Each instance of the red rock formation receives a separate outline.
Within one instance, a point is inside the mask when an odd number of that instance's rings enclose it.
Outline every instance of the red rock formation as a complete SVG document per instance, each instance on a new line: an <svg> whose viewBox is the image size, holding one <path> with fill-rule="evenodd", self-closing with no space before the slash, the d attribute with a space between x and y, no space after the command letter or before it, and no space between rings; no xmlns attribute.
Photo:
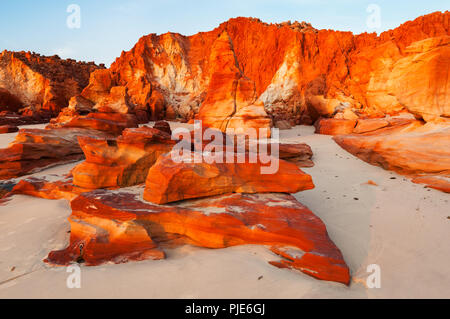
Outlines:
<svg viewBox="0 0 450 319"><path fill-rule="evenodd" d="M169 123L165 121L158 121L154 124L154 128L161 131L166 133L172 136L172 131Z"/></svg>
<svg viewBox="0 0 450 319"><path fill-rule="evenodd" d="M387 84L388 89L387 93L396 97L399 103L407 108L410 112L427 121L432 120L441 116L450 117L450 91L448 87L450 80L450 36L444 36L431 38L416 42L405 48L404 52L406 56L395 63Z"/></svg>
<svg viewBox="0 0 450 319"><path fill-rule="evenodd" d="M61 128L85 128L109 133L112 135L120 135L124 129L129 128L137 127L138 123L136 118L133 114L111 113L90 113L84 116L69 111L69 114L62 112L58 118L51 121L51 122L47 127L48 129Z"/></svg>
<svg viewBox="0 0 450 319"><path fill-rule="evenodd" d="M105 138L112 136L109 134L89 129L75 128L63 128L59 129L48 130L34 129L24 129L20 130L15 140L8 148L0 150L0 180L9 179L35 172L57 164L61 164L68 163L80 160L84 157L81 149L78 144L77 139L80 136L93 136Z"/></svg>
<svg viewBox="0 0 450 319"><path fill-rule="evenodd" d="M232 43L228 34L225 30L213 43L210 56L211 74L207 94L203 103L199 110L198 118L204 126L216 128L224 132L228 129L247 128L267 128L270 136L271 122L264 110L264 105L261 103L256 103L257 97L255 83L246 77L240 68L234 52Z"/></svg>
<svg viewBox="0 0 450 319"><path fill-rule="evenodd" d="M302 144L281 144L278 146L279 150L279 157L284 160L295 163L301 167L314 167L314 162L312 161L313 153L311 148L309 145L301 143ZM271 152L271 150L268 151Z"/></svg>
<svg viewBox="0 0 450 319"><path fill-rule="evenodd" d="M63 60L56 56L48 57L28 52L17 52L3 51L0 55L0 111L7 110L17 112L26 107L33 109L43 117L56 116L63 107L67 106L69 99L74 96L80 93L84 87L88 84L90 73L99 68L93 63L87 63L77 62L73 60Z"/></svg>
<svg viewBox="0 0 450 319"><path fill-rule="evenodd" d="M54 200L65 199L70 201L86 190L84 189L78 188L73 185L72 177L67 176L67 177L58 180L52 181L44 177L40 178L35 178L33 177L21 180L17 185L15 185L11 192L11 195L27 195L40 198Z"/></svg>
<svg viewBox="0 0 450 319"><path fill-rule="evenodd" d="M321 118L315 124L316 134L331 135L335 135L350 134L354 131L357 121L356 120L336 119L335 118L331 119Z"/></svg>
<svg viewBox="0 0 450 319"><path fill-rule="evenodd" d="M66 265L74 261L83 261L88 265L96 265L111 261L117 263L126 262L130 260L157 259L164 258L164 254L159 248L169 243L176 244L186 244L215 249L248 244L269 245L284 258L288 265L318 279L333 281L349 284L349 270L339 250L329 238L324 224L307 208L295 200L293 196L285 194L268 194L260 195L237 194L179 203L174 206L161 206L140 201L134 191L124 189L116 192L101 190L82 194L71 202L72 209L70 245L65 250L51 252L46 261L51 264Z"/></svg>
<svg viewBox="0 0 450 319"><path fill-rule="evenodd" d="M1 126L0 127L0 134L11 133L18 132L19 130L20 129L16 126L10 125L3 125Z"/></svg>
<svg viewBox="0 0 450 319"><path fill-rule="evenodd" d="M420 176L413 178L412 182L419 184L425 184L427 187L442 191L446 193L450 193L450 174L446 174L448 175L438 175L432 176L434 175L426 176Z"/></svg>
<svg viewBox="0 0 450 319"><path fill-rule="evenodd" d="M3 111L8 111L13 113L19 111L20 109L24 107L23 103L19 100L20 99L9 92L9 91L5 89L0 87L0 110Z"/></svg>
<svg viewBox="0 0 450 319"><path fill-rule="evenodd" d="M429 122L424 125L418 121L386 127L372 132L362 134L340 135L334 137L334 141L350 153L371 164L380 166L388 170L392 170L405 175L414 176L419 175L415 181L431 185L435 185L437 189L447 189L448 185L448 178L450 174L450 121Z"/></svg>
<svg viewBox="0 0 450 319"><path fill-rule="evenodd" d="M388 120L383 118L378 118L380 119L360 119L357 121L357 125L353 131L354 133L358 134L365 133L378 130L379 129L389 126L390 124Z"/></svg>
<svg viewBox="0 0 450 319"><path fill-rule="evenodd" d="M126 129L118 139L103 140L87 137L83 137L79 138L79 143L86 157L86 161L76 167L72 172L75 185L83 188L92 189L118 187L126 187L144 183L150 168L162 154L169 153L176 142L171 139L171 135L154 128L144 127L137 129Z"/></svg>
<svg viewBox="0 0 450 319"><path fill-rule="evenodd" d="M188 199L204 197L230 193L263 193L274 192L295 193L314 188L311 176L303 172L294 164L279 159L279 168L270 174L264 174L261 168L265 166L259 159L256 163L252 163L247 160L243 163L239 163L236 154L226 154L231 156L232 162L224 162L228 159L223 158L223 163L218 163L213 155L203 154L203 160L196 164L193 153L181 156L181 162L175 161L170 154L161 156L155 164L149 171L144 194L144 199L153 203L162 204Z"/></svg>
<svg viewBox="0 0 450 319"><path fill-rule="evenodd" d="M124 130L122 136L114 139L100 140L95 138L83 137L79 139L79 143L86 157L86 161L76 167L73 171L75 185L88 189L93 189L119 187L126 187L144 183L149 169L154 165L159 156L170 152L175 144L180 142L172 139L170 126L166 121L156 122L154 128L145 127ZM311 159L313 155L311 148L305 144L278 144L280 158L293 162L302 167L310 167L314 165ZM206 148L211 141L204 141L202 151L207 152ZM189 150L194 149L195 141L187 145ZM273 145L269 143L268 153L271 154ZM248 156L248 149L244 150Z"/></svg>
<svg viewBox="0 0 450 319"><path fill-rule="evenodd" d="M247 153L246 157L251 152L261 152L276 156L284 160L295 163L301 167L311 167L315 165L312 160L313 154L312 150L309 145L302 143L293 144L283 143L276 143L271 140L260 139L256 140L254 136L244 136L240 134L230 135L217 130L208 129L209 133L214 132L213 137L207 134L206 133L206 128L202 127L203 131L198 130L194 129L191 133L191 149L196 151L211 152L212 146L218 146L218 152L223 151L231 151L238 154ZM250 145L250 140L254 141L254 150ZM243 144L242 138L245 139L245 147ZM277 149L277 154L274 153L274 149ZM232 146L229 146L233 143L234 145L234 151ZM227 146L227 143L231 144Z"/></svg>
<svg viewBox="0 0 450 319"><path fill-rule="evenodd" d="M428 123L424 125L419 122L413 122L415 123L385 128L380 130L364 134L335 136L334 139L341 147L365 161L402 174L419 174L424 173L429 174L450 173L450 125L447 123Z"/></svg>
<svg viewBox="0 0 450 319"><path fill-rule="evenodd" d="M92 75L90 83L82 95L98 104L98 98L105 98L115 86L127 87L131 105L140 112L147 112L150 119L173 118L192 119L196 114L206 121L212 121L216 128L231 125L230 116L235 119L234 127L258 122L258 126L268 125L261 104L274 121L286 120L293 124L305 123L312 124L320 116L331 117L338 111L373 117L381 117L406 109L427 120L440 116L448 116L448 76L445 72L449 67L448 51L449 21L449 12L436 12L406 23L395 29L380 34L361 34L356 36L349 32L318 30L304 24L266 24L257 19L245 18L231 19L212 31L186 37L179 34L169 33L158 36L153 34L141 38L131 51L123 53L112 65L109 71L97 71Z"/></svg>
<svg viewBox="0 0 450 319"><path fill-rule="evenodd" d="M20 114L8 111L0 112L0 125L9 125L16 126L25 125L40 124L48 122L48 118L42 117L38 113L31 110L27 110L27 111Z"/></svg>

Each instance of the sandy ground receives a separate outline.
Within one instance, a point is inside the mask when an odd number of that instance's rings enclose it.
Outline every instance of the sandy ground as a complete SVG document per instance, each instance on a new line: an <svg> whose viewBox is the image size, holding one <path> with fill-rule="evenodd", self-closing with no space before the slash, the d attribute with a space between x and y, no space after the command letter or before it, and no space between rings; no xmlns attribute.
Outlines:
<svg viewBox="0 0 450 319"><path fill-rule="evenodd" d="M329 136L314 135L312 127L299 126L281 133L281 140L288 142L306 142L313 148L315 168L303 169L313 176L317 188L296 195L297 199L307 206L326 223L331 238L341 250L351 270L353 281L349 287L334 283L319 281L299 272L278 269L269 265L266 261L279 259L264 246L244 246L218 250L211 250L187 246L167 251L168 258L164 260L81 268L81 289L69 289L66 284L69 274L64 267L50 268L42 262L49 251L64 248L68 241L70 207L66 201L51 201L22 196L17 196L0 209L0 298L378 298L450 298L450 210L449 195L414 184L398 175L360 161L337 146ZM366 288L367 266L371 264L379 264L381 271L381 288ZM67 173L75 164L51 168L34 176ZM0 136L0 148L13 140L15 133ZM376 182L378 186L366 185L369 180Z"/></svg>

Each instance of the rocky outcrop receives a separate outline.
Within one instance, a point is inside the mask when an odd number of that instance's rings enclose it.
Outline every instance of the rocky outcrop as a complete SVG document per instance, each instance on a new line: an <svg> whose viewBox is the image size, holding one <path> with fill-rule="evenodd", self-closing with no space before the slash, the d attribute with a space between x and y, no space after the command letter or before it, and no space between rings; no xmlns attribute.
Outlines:
<svg viewBox="0 0 450 319"><path fill-rule="evenodd" d="M119 187L126 187L141 184L145 182L149 170L161 155L169 153L176 142L171 139L171 135L154 128L143 127L138 129L126 129L120 137L116 139L103 140L87 137L79 137L79 143L85 155L86 160L72 171L75 185L83 188L92 189Z"/></svg>
<svg viewBox="0 0 450 319"><path fill-rule="evenodd" d="M412 179L412 182L419 184L425 184L427 188L432 188L446 193L450 193L450 174L445 174L447 175L437 175L419 176Z"/></svg>
<svg viewBox="0 0 450 319"><path fill-rule="evenodd" d="M155 164L150 168L146 182L146 186L144 194L144 199L156 204L163 204L188 199L205 197L231 193L271 193L275 192L294 193L314 188L311 176L303 172L294 164L274 158L269 159L279 164L275 170L265 174L263 167L268 167L259 159L253 163L248 161L239 161L236 154L223 154L222 163L218 162L215 156L203 153L203 158L202 162L196 162L194 153L184 155L175 161L170 154L161 156Z"/></svg>
<svg viewBox="0 0 450 319"><path fill-rule="evenodd" d="M32 177L21 180L15 185L10 194L11 195L27 195L40 198L52 200L66 199L70 201L86 190L73 185L72 177L70 175L63 178L53 178L44 177L38 178Z"/></svg>
<svg viewBox="0 0 450 319"><path fill-rule="evenodd" d="M406 107L407 110L426 121L433 120L441 116L446 117L450 117L450 90L448 89L450 81L450 36L435 37L412 43L404 50L405 56L396 62L389 77L387 85L387 94L395 96L400 104Z"/></svg>
<svg viewBox="0 0 450 319"><path fill-rule="evenodd" d="M354 133L358 134L365 133L378 130L379 129L386 127L390 125L390 123L387 119L381 118L377 118L379 119L359 119L355 128L353 131Z"/></svg>
<svg viewBox="0 0 450 319"><path fill-rule="evenodd" d="M415 123L391 127L369 133L357 135L347 135L335 136L334 139L341 147L365 161L403 174L427 174L450 173L450 127L449 123L428 123L424 125L419 122L413 122Z"/></svg>
<svg viewBox="0 0 450 319"><path fill-rule="evenodd" d="M278 148L279 152L279 158L296 164L300 167L313 167L314 163L312 159L313 155L313 151L309 145L302 143L298 144L279 144Z"/></svg>
<svg viewBox="0 0 450 319"><path fill-rule="evenodd" d="M80 160L84 158L82 151L78 144L77 138L80 136L90 136L102 138L112 137L106 133L90 129L82 128L62 128L49 130L41 129L24 129L20 130L14 142L10 144L8 148L0 150L0 180L5 180L28 174L56 165L68 163Z"/></svg>
<svg viewBox="0 0 450 319"><path fill-rule="evenodd" d="M1 126L0 127L0 134L10 133L14 133L19 131L19 128L17 126L9 125L3 125Z"/></svg>
<svg viewBox="0 0 450 319"><path fill-rule="evenodd" d="M284 264L319 279L349 284L349 270L339 250L329 238L324 223L307 208L295 200L293 196L285 194L237 194L215 197L204 200L188 201L169 206L156 205L142 201L136 193L136 188L117 191L100 190L82 194L70 202L72 206L70 244L65 250L51 252L46 260L50 264L67 265L73 262L83 262L88 266L97 265L107 262L121 263L133 260L160 259L165 257L162 247L187 244L214 249L224 248L239 245L252 244L270 246L284 260L273 264Z"/></svg>
<svg viewBox="0 0 450 319"><path fill-rule="evenodd" d="M392 170L405 175L415 177L415 182L427 184L434 188L444 190L448 188L448 179L450 175L450 121L445 121L431 122L424 124L418 121L407 123L387 127L374 131L362 134L340 135L333 138L339 145L350 153L371 164L380 166L388 170Z"/></svg>
<svg viewBox="0 0 450 319"><path fill-rule="evenodd" d="M411 114L403 114L396 117L372 118L361 118L356 120L332 118L333 119L321 118L315 123L315 133L325 135L346 135L354 133L356 134L360 134L378 131L383 128L391 127L391 128L414 123L421 123L413 118ZM411 116L404 116L409 115Z"/></svg>
<svg viewBox="0 0 450 319"><path fill-rule="evenodd" d="M28 52L17 52L3 51L0 55L0 111L8 111L18 113L36 112L41 117L48 121L49 117L56 116L62 108L66 107L71 97L80 94L84 87L88 85L91 72L100 68L92 62L90 63L77 62L73 60L63 60L56 56L48 57Z"/></svg>
<svg viewBox="0 0 450 319"><path fill-rule="evenodd" d="M67 128L83 128L95 130L107 133L117 136L121 134L126 128L134 128L138 127L138 123L137 119L133 114L111 113L90 113L87 115L79 115L76 113L69 112L69 114L63 112L55 119L53 119L47 127L48 129Z"/></svg>
<svg viewBox="0 0 450 319"><path fill-rule="evenodd" d="M315 130L316 134L330 135L334 135L351 134L355 129L357 122L356 120L338 119L334 119L336 118L331 119L321 118L315 124Z"/></svg>
<svg viewBox="0 0 450 319"><path fill-rule="evenodd" d="M197 117L218 128L245 126L270 126L267 115L276 123L284 120L291 124L312 124L320 117L334 117L336 113L364 117L382 117L406 110L425 120L448 116L448 60L449 12L436 12L406 23L395 29L379 34L356 34L327 30L318 30L303 24L268 24L252 18L238 18L227 21L214 30L187 37L179 34L169 33L158 36L154 34L142 37L131 51L122 53L109 70L98 70L92 74L89 85L81 95L97 104L99 100L126 90L130 105L129 112L139 113L139 118L189 120Z"/></svg>

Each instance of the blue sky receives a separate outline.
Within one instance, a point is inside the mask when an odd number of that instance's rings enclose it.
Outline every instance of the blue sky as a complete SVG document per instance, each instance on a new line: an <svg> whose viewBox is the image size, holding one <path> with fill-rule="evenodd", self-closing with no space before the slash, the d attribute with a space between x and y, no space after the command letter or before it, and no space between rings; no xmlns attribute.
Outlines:
<svg viewBox="0 0 450 319"><path fill-rule="evenodd" d="M78 60L93 61L109 65L122 51L131 49L141 36L151 33L164 33L170 31L189 35L202 31L210 30L232 17L242 16L259 18L266 22L280 22L288 20L309 21L317 28L350 31L356 33L382 31L394 28L406 21L431 12L450 10L450 0L358 0L343 0L339 1L323 0L156 0L40 0L2 0L0 15L0 50L29 50L48 55L58 54L64 58L70 57ZM368 15L366 8L372 3L378 5L381 10L381 29L369 29L366 23ZM71 4L77 4L81 9L81 26L78 30L68 28L66 22L69 15L66 8Z"/></svg>

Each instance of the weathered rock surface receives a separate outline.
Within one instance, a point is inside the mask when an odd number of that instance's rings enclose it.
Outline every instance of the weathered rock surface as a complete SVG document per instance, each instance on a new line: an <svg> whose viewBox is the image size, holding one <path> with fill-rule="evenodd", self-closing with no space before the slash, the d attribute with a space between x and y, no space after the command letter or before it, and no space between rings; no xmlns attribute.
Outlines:
<svg viewBox="0 0 450 319"><path fill-rule="evenodd" d="M46 123L50 120L46 117L42 117L39 113L31 110L27 110L20 114L13 112L8 111L4 111L0 112L0 125L10 125L12 126L29 125Z"/></svg>
<svg viewBox="0 0 450 319"><path fill-rule="evenodd" d="M262 173L262 167L268 167L259 160L255 163L245 162L239 164L235 154L231 154L232 162L225 162L225 156L223 163L218 163L214 156L203 153L203 160L200 164L194 162L194 153L180 157L181 161L175 161L170 154L161 156L155 164L149 171L144 194L144 199L153 203L162 204L188 199L204 197L230 193L272 193L276 192L295 193L314 188L311 176L300 170L295 164L280 160L278 169L268 174Z"/></svg>
<svg viewBox="0 0 450 319"><path fill-rule="evenodd" d="M1 126L0 127L0 134L10 133L14 133L19 131L19 128L17 126L9 125L3 125Z"/></svg>
<svg viewBox="0 0 450 319"><path fill-rule="evenodd" d="M89 189L93 189L117 187L126 187L144 183L150 168L160 156L169 152L176 142L171 139L171 135L154 128L144 127L133 129L126 129L121 136L116 139L102 140L89 137L79 137L79 143L86 157L86 161L76 167L72 172L74 179L74 185Z"/></svg>
<svg viewBox="0 0 450 319"><path fill-rule="evenodd" d="M37 178L32 177L24 179L15 185L10 194L11 195L27 195L40 198L52 200L66 199L70 201L83 192L89 191L75 186L74 187L72 178L69 175L64 178L59 178L53 179L45 177Z"/></svg>
<svg viewBox="0 0 450 319"><path fill-rule="evenodd" d="M450 90L448 89L450 81L450 37L449 35L427 39L413 43L405 49L406 56L396 62L388 81L388 94L395 96L400 104L405 106L412 113L422 118L426 121L432 120L441 116L446 117L450 117Z"/></svg>
<svg viewBox="0 0 450 319"><path fill-rule="evenodd" d="M386 127L390 125L389 121L383 118L378 118L376 119L360 119L357 121L357 125L353 131L353 133L360 134L378 130L379 129Z"/></svg>
<svg viewBox="0 0 450 319"><path fill-rule="evenodd" d="M431 185L436 185L436 189L447 189L448 185L448 177L450 174L450 121L431 122L424 124L418 121L397 125L384 128L371 132L363 134L340 135L333 138L339 145L350 153L371 164L380 166L388 170L392 170L405 175L416 177L415 181Z"/></svg>
<svg viewBox="0 0 450 319"><path fill-rule="evenodd" d="M109 70L98 70L92 74L89 85L81 95L95 103L109 96L113 87L126 87L130 106L141 117L152 119L176 118L188 120L198 117L221 129L228 126L268 126L266 112L275 123L283 119L293 124L312 124L320 117L334 117L337 111L344 119L355 116L383 117L387 114L394 115L403 110L407 110L426 120L441 116L448 116L448 95L449 43L449 11L433 13L416 19L379 35L320 30L301 24L297 27L287 24L268 24L252 18L238 18L229 20L210 32L203 32L187 37L179 34L169 33L158 36L154 34L142 37L131 51L122 53Z"/></svg>
<svg viewBox="0 0 450 319"><path fill-rule="evenodd" d="M228 129L247 128L266 128L270 131L271 121L265 112L263 103L256 101L257 99L255 83L246 77L240 68L234 52L232 42L228 34L225 30L214 42L211 49L210 61L211 69L211 77L205 99L199 110L198 118L204 126L216 128L224 132Z"/></svg>
<svg viewBox="0 0 450 319"><path fill-rule="evenodd" d="M57 164L63 164L80 160L84 157L81 149L78 144L77 138L80 136L93 136L101 138L111 137L111 135L106 133L90 129L80 128L63 128L50 130L42 129L24 129L20 130L14 142L10 144L8 148L0 150L0 180L9 179L35 172Z"/></svg>
<svg viewBox="0 0 450 319"><path fill-rule="evenodd" d="M297 144L279 144L278 149L279 147L279 157L284 160L295 163L300 167L313 167L314 163L312 160L313 155L313 151L309 145L302 143Z"/></svg>
<svg viewBox="0 0 450 319"><path fill-rule="evenodd" d="M17 52L3 51L0 55L0 112L5 110L17 113L24 113L23 108L27 108L36 112L42 117L47 119L52 116L56 116L63 107L67 106L69 99L73 96L80 94L83 88L88 85L90 73L100 67L92 63L77 62L73 60L63 60L56 56L48 57L28 52Z"/></svg>
<svg viewBox="0 0 450 319"><path fill-rule="evenodd" d="M316 134L330 135L334 135L351 134L354 130L357 122L356 120L338 119L332 118L334 119L320 118L315 124Z"/></svg>
<svg viewBox="0 0 450 319"><path fill-rule="evenodd" d="M420 176L413 178L412 182L419 184L425 184L427 187L442 191L446 193L450 193L450 174L446 174L448 175L438 175Z"/></svg>
<svg viewBox="0 0 450 319"><path fill-rule="evenodd" d="M210 198L203 200L187 201L168 206L155 205L141 200L139 194L142 188L116 191L100 190L81 194L70 203L72 207L70 245L64 250L51 252L46 261L51 264L66 265L74 261L84 262L88 265L97 265L107 262L123 263L132 260L157 259L164 258L163 247L186 244L215 249L248 244L268 245L284 259L281 263L319 279L349 284L349 270L339 250L329 238L324 223L291 195L283 194L235 194Z"/></svg>
<svg viewBox="0 0 450 319"><path fill-rule="evenodd" d="M139 126L136 118L133 114L113 113L90 113L86 115L80 115L69 110L68 114L63 112L47 126L48 129L61 128L84 128L103 132L118 136L127 128L135 128Z"/></svg>

